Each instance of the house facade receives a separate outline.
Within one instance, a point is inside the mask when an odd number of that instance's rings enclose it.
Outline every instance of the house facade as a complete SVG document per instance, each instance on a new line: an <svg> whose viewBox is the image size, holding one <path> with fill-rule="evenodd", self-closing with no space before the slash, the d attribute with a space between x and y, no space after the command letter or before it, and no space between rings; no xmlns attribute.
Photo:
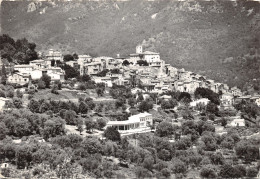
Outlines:
<svg viewBox="0 0 260 179"><path fill-rule="evenodd" d="M14 65L14 70L19 71L21 73L29 73L33 70L33 66L31 65Z"/></svg>
<svg viewBox="0 0 260 179"><path fill-rule="evenodd" d="M153 124L152 114L145 112L146 113L142 113L135 115L129 117L128 120L124 121L110 121L107 123L107 127L114 127L118 130L120 134L124 135L128 135L132 134L137 133L147 132L151 130L150 126L154 125Z"/></svg>
<svg viewBox="0 0 260 179"><path fill-rule="evenodd" d="M15 73L10 75L9 75L7 79L7 82L15 84L24 85L28 83L30 79L30 75L29 74L21 73Z"/></svg>

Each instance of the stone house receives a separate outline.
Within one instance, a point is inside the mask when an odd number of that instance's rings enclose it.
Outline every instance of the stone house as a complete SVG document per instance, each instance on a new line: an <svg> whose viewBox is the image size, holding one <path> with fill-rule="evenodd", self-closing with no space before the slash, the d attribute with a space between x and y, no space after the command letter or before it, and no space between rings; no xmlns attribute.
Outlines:
<svg viewBox="0 0 260 179"><path fill-rule="evenodd" d="M30 74L24 73L16 73L9 75L7 79L7 82L15 84L24 85L28 83L30 79Z"/></svg>

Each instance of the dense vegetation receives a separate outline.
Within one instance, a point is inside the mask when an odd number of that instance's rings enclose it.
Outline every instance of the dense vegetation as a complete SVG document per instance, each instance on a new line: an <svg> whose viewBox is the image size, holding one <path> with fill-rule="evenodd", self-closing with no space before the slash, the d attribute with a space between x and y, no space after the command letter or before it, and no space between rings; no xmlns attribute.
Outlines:
<svg viewBox="0 0 260 179"><path fill-rule="evenodd" d="M15 40L9 36L5 34L4 34L0 36L0 46L1 58L7 59L9 62L13 62L21 64L28 64L29 62L38 58L37 52L35 51L36 45L37 44L28 42L28 40L24 38Z"/></svg>

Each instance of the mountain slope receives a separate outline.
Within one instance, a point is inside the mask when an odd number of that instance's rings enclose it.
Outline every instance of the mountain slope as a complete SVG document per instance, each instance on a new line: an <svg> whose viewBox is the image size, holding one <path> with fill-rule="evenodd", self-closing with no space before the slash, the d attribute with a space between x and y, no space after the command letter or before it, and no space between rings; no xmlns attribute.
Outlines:
<svg viewBox="0 0 260 179"><path fill-rule="evenodd" d="M122 55L127 55L134 52L137 44L141 43L146 50L160 51L162 59L174 66L201 73L219 81L242 87L245 83L254 78L260 78L259 65L260 67L259 56L260 18L259 12L260 3L256 2L223 2L219 1L201 2L189 2L157 1L151 2L145 1L133 0L124 2L113 1L101 2L58 2L58 1L35 3L36 2L2 2L1 13L2 21L2 33L7 33L16 38L26 37L27 39L36 43L38 50L46 51L49 48L55 48L60 49L65 53L73 52L100 55L115 56L118 52ZM247 75L251 66L255 68ZM249 62L248 59L254 59Z"/></svg>

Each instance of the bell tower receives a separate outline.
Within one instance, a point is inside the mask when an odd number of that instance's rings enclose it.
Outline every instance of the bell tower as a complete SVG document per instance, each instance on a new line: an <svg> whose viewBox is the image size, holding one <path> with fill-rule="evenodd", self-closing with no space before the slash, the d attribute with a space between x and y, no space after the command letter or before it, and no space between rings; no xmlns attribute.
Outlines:
<svg viewBox="0 0 260 179"><path fill-rule="evenodd" d="M137 45L136 48L136 53L139 54L143 53L142 45Z"/></svg>

